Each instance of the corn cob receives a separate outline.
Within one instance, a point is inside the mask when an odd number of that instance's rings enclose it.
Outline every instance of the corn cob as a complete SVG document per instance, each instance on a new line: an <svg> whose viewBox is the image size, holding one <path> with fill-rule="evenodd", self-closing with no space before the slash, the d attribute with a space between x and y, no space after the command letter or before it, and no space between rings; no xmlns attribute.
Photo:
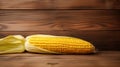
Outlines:
<svg viewBox="0 0 120 67"><path fill-rule="evenodd" d="M19 53L24 52L25 48L24 46L24 42L25 40L23 36L19 35L10 35L6 37L0 39L0 54L11 53Z"/></svg>
<svg viewBox="0 0 120 67"><path fill-rule="evenodd" d="M25 46L26 50L30 52L41 53L45 53L60 54L82 54L93 53L95 52L95 48L91 43L84 40L72 37L64 36L58 36L48 35L44 35L38 34L40 35L32 35L27 37L26 40Z"/></svg>

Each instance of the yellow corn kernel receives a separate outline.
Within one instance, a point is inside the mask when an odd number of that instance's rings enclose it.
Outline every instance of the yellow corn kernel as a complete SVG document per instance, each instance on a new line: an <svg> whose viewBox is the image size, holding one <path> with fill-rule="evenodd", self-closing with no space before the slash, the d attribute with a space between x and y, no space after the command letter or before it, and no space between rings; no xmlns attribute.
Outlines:
<svg viewBox="0 0 120 67"><path fill-rule="evenodd" d="M77 38L65 36L60 36L46 35L42 35L38 34L40 35L33 35L29 36L26 38L26 42L25 47L26 45L26 50L30 52L43 53L48 53L63 54L82 54L91 53L95 52L95 47L90 43L84 40Z"/></svg>

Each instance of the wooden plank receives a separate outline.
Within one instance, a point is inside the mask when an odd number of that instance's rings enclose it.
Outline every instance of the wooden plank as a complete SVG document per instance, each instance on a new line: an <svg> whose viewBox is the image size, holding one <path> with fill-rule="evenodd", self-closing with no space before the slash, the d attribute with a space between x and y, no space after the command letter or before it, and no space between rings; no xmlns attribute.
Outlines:
<svg viewBox="0 0 120 67"><path fill-rule="evenodd" d="M44 30L48 31L53 30L78 30L76 31L83 30L120 30L120 22L119 24L120 18L120 10L89 10L68 10L58 11L60 10L52 11L47 11L31 10L0 10L0 30L3 31L30 31L28 30L35 31L40 31Z"/></svg>
<svg viewBox="0 0 120 67"><path fill-rule="evenodd" d="M38 20L36 21L42 20L46 20L47 19L48 20L52 18L52 11L46 11L32 10L0 10L0 21L4 21L7 20L5 21L19 20L25 20L23 21L30 20L28 21L32 20L30 21Z"/></svg>
<svg viewBox="0 0 120 67"><path fill-rule="evenodd" d="M56 9L120 9L120 3L119 5L120 1L120 0L68 0L70 1L64 0L55 0L55 5Z"/></svg>
<svg viewBox="0 0 120 67"><path fill-rule="evenodd" d="M13 1L7 0L0 0L0 5L1 3L0 8L3 9L120 9L120 4L119 6L120 0L68 0L70 1L66 0L18 0L20 1L16 0L11 0Z"/></svg>
<svg viewBox="0 0 120 67"><path fill-rule="evenodd" d="M56 24L49 21L51 20L44 21L46 20L41 20L39 21L2 21L2 23L0 23L0 31L44 31L42 30L47 31L56 30L60 30L63 28L57 27L53 27L54 24Z"/></svg>
<svg viewBox="0 0 120 67"><path fill-rule="evenodd" d="M106 2L106 6L108 6L108 9L120 9L120 3L119 5L120 1L120 0L107 0Z"/></svg>
<svg viewBox="0 0 120 67"><path fill-rule="evenodd" d="M120 52L118 51L101 51L100 53L92 55L52 55L38 54L26 53L16 54L12 54L0 55L0 63L1 67L9 67L10 64L13 67L67 67L65 66L74 67L118 67L120 66L119 62L120 64Z"/></svg>
<svg viewBox="0 0 120 67"><path fill-rule="evenodd" d="M120 30L120 22L119 24L120 19L119 16L120 18L120 13L119 13L120 11L118 10L72 10L74 11L70 10L72 11L56 11L55 17L56 15L54 22L56 22L56 25L57 23L59 27L61 27L66 30L70 29L75 30Z"/></svg>
<svg viewBox="0 0 120 67"><path fill-rule="evenodd" d="M95 22L97 23L91 22L77 22L79 21L65 22L65 24L63 20L62 22L58 20L56 22L42 21L1 21L0 26L0 31L31 31L29 30L34 31L42 31L46 30L44 31L59 30L77 30L75 31L84 30L120 30L120 26L119 23L120 25L119 21L117 24L117 22L115 23L111 22L107 23L103 23Z"/></svg>
<svg viewBox="0 0 120 67"><path fill-rule="evenodd" d="M1 3L0 7L1 5L1 9L51 9L51 4L50 0L11 0L13 1L9 0L0 0L0 5Z"/></svg>
<svg viewBox="0 0 120 67"><path fill-rule="evenodd" d="M101 31L95 30L97 31L92 30L94 31L90 30L92 31L88 30L90 31L86 30L88 31L84 30L84 31L68 30L69 31L65 30L61 31L57 30L45 31L46 30L42 31L8 31L4 32L6 31L2 32L2 30L0 33L0 37L4 37L8 35L14 35L19 34L17 35L22 35L26 36L34 34L46 34L57 35L70 36L80 38L88 41L92 43L93 43L94 46L99 50L120 50L120 41L119 37L120 39L119 33L120 35L120 31Z"/></svg>

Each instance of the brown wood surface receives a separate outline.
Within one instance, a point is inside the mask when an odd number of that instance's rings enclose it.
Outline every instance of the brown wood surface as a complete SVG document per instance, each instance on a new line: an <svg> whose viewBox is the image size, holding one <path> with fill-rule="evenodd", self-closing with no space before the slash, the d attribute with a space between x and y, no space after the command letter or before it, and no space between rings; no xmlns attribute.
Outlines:
<svg viewBox="0 0 120 67"><path fill-rule="evenodd" d="M120 52L118 51L119 52L115 51L103 51L101 52L97 53L99 54L87 55L53 55L37 54L28 53L14 54L10 54L0 55L0 67L11 67L9 66L14 67L68 67L66 66L71 67L119 67L120 65Z"/></svg>
<svg viewBox="0 0 120 67"><path fill-rule="evenodd" d="M47 10L0 10L0 35L1 37L14 34L18 34L26 36L28 35L37 34L46 34L61 35L65 35L82 38L91 42L98 48L96 49L103 50L120 50L120 34L120 22L119 24L120 18L119 20L120 16L119 10L53 10L55 11Z"/></svg>
<svg viewBox="0 0 120 67"><path fill-rule="evenodd" d="M98 51L100 50L101 51L96 54L90 55L51 55L27 53L28 52L17 54L10 54L0 55L0 67L51 67L120 67L120 9L120 0L0 0L0 38L10 35L22 35L26 37L26 36L34 34L48 34L57 35L70 36L80 38L86 40L90 42L95 46ZM105 51L108 50L110 51Z"/></svg>
<svg viewBox="0 0 120 67"><path fill-rule="evenodd" d="M52 30L54 31L50 30L52 31L32 31L34 32L30 31L25 32L27 31L18 31L20 32L11 31L7 32L9 31L5 32L4 30L4 32L0 32L0 36L1 38L6 36L9 35L22 35L26 36L34 34L44 34L59 35L70 36L80 38L88 41L92 43L93 43L93 44L96 48L98 50L114 50L112 51L116 50L120 50L120 38L119 40L120 36L119 38L120 32L120 31L93 31L95 30L91 31L92 30L88 31L89 30L85 31L81 31L69 30L70 31L62 30L64 31Z"/></svg>
<svg viewBox="0 0 120 67"><path fill-rule="evenodd" d="M43 31L58 30L78 30L76 31L85 30L120 30L120 22L119 24L120 18L120 10L66 10L58 11L60 10L52 11L47 11L31 10L0 10L0 30L3 31L41 31L45 30Z"/></svg>
<svg viewBox="0 0 120 67"><path fill-rule="evenodd" d="M0 7L1 6L0 8L3 9L50 9L52 4L50 0L11 0L13 1L9 0L0 0L0 5L1 3Z"/></svg>
<svg viewBox="0 0 120 67"><path fill-rule="evenodd" d="M120 50L120 26L120 9L119 11L120 5L120 0L77 0L18 0L0 0L0 37L3 37L11 34L18 34L26 36L28 35L35 34L47 34L62 35L66 35L75 37L82 38L89 41L95 45L99 50Z"/></svg>
<svg viewBox="0 0 120 67"><path fill-rule="evenodd" d="M120 3L119 5L120 1L120 0L18 0L20 1L16 0L11 0L13 1L9 0L0 0L0 9L120 9Z"/></svg>

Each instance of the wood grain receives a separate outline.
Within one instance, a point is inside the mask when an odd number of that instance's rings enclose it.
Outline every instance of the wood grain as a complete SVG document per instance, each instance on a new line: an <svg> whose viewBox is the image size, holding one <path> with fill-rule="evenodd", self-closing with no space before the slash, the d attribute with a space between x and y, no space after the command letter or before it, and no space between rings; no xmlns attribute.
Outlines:
<svg viewBox="0 0 120 67"><path fill-rule="evenodd" d="M83 30L120 30L120 22L119 24L120 18L120 10L66 10L58 11L60 10L52 11L47 11L31 10L0 10L0 31L42 31L46 30L44 31L57 30L74 30L78 31Z"/></svg>
<svg viewBox="0 0 120 67"><path fill-rule="evenodd" d="M94 31L91 30L87 31L89 30L85 31L86 30L82 31L71 30L67 31L65 30L61 31L57 30L51 31L53 30L49 31L32 31L28 30L30 31L18 31L20 32L14 31L8 31L4 32L6 31L2 32L1 30L0 35L0 37L4 37L10 35L22 35L26 36L36 34L46 34L57 35L70 36L80 38L88 41L92 43L93 43L94 46L99 50L120 50L120 41L119 37L120 39L119 33L120 35L120 31L99 31L95 30L97 31L92 30Z"/></svg>
<svg viewBox="0 0 120 67"><path fill-rule="evenodd" d="M120 4L120 0L68 0L70 1L64 0L55 0L55 7L58 9L119 9L120 7L119 2Z"/></svg>
<svg viewBox="0 0 120 67"><path fill-rule="evenodd" d="M11 0L13 1L9 0L0 0L1 6L0 4L2 10L3 9L51 9L51 5L52 5L50 1L51 0Z"/></svg>
<svg viewBox="0 0 120 67"><path fill-rule="evenodd" d="M8 0L0 0L0 37L4 37L8 35L18 34L26 36L34 34L45 34L62 35L71 36L81 38L91 42L92 43L93 43L98 50L118 50L120 51L120 27L120 4L120 0L76 0L32 0ZM108 65L102 64L102 66L108 67L115 67L116 64L110 65ZM100 63L102 62L98 62L96 66L92 65L92 67L101 67L101 65ZM75 67L80 67L78 65L72 66ZM109 61L108 64L113 63ZM62 63L60 65L59 67L64 67L61 65ZM23 67L25 67L28 65L23 65ZM86 67L86 65L90 66L89 64L85 64ZM32 65L29 65L29 67L31 66L32 67ZM80 65L81 66L85 66L84 65ZM65 62L69 63L68 61ZM44 67L44 66L45 65L41 66ZM106 63L107 63L107 62L103 62ZM38 65L40 64L35 64Z"/></svg>
<svg viewBox="0 0 120 67"><path fill-rule="evenodd" d="M97 54L91 55L50 55L38 54L26 53L16 54L12 54L0 55L0 63L1 67L9 67L10 64L13 67L67 67L65 66L74 67L118 67L120 66L119 62L120 64L120 52L118 51L102 51Z"/></svg>
<svg viewBox="0 0 120 67"><path fill-rule="evenodd" d="M0 8L3 9L120 9L120 4L119 6L120 0L68 0L70 1L66 0L18 0L20 1L16 0L11 0L13 1L9 0L0 0L0 5L1 3Z"/></svg>
<svg viewBox="0 0 120 67"><path fill-rule="evenodd" d="M46 11L32 10L0 10L0 21L10 21L15 20L13 21L18 20L26 20L24 21L29 20L30 21L31 19L31 21L35 20L39 20L37 21L42 20L46 20L47 19L48 20L52 18L52 11Z"/></svg>

